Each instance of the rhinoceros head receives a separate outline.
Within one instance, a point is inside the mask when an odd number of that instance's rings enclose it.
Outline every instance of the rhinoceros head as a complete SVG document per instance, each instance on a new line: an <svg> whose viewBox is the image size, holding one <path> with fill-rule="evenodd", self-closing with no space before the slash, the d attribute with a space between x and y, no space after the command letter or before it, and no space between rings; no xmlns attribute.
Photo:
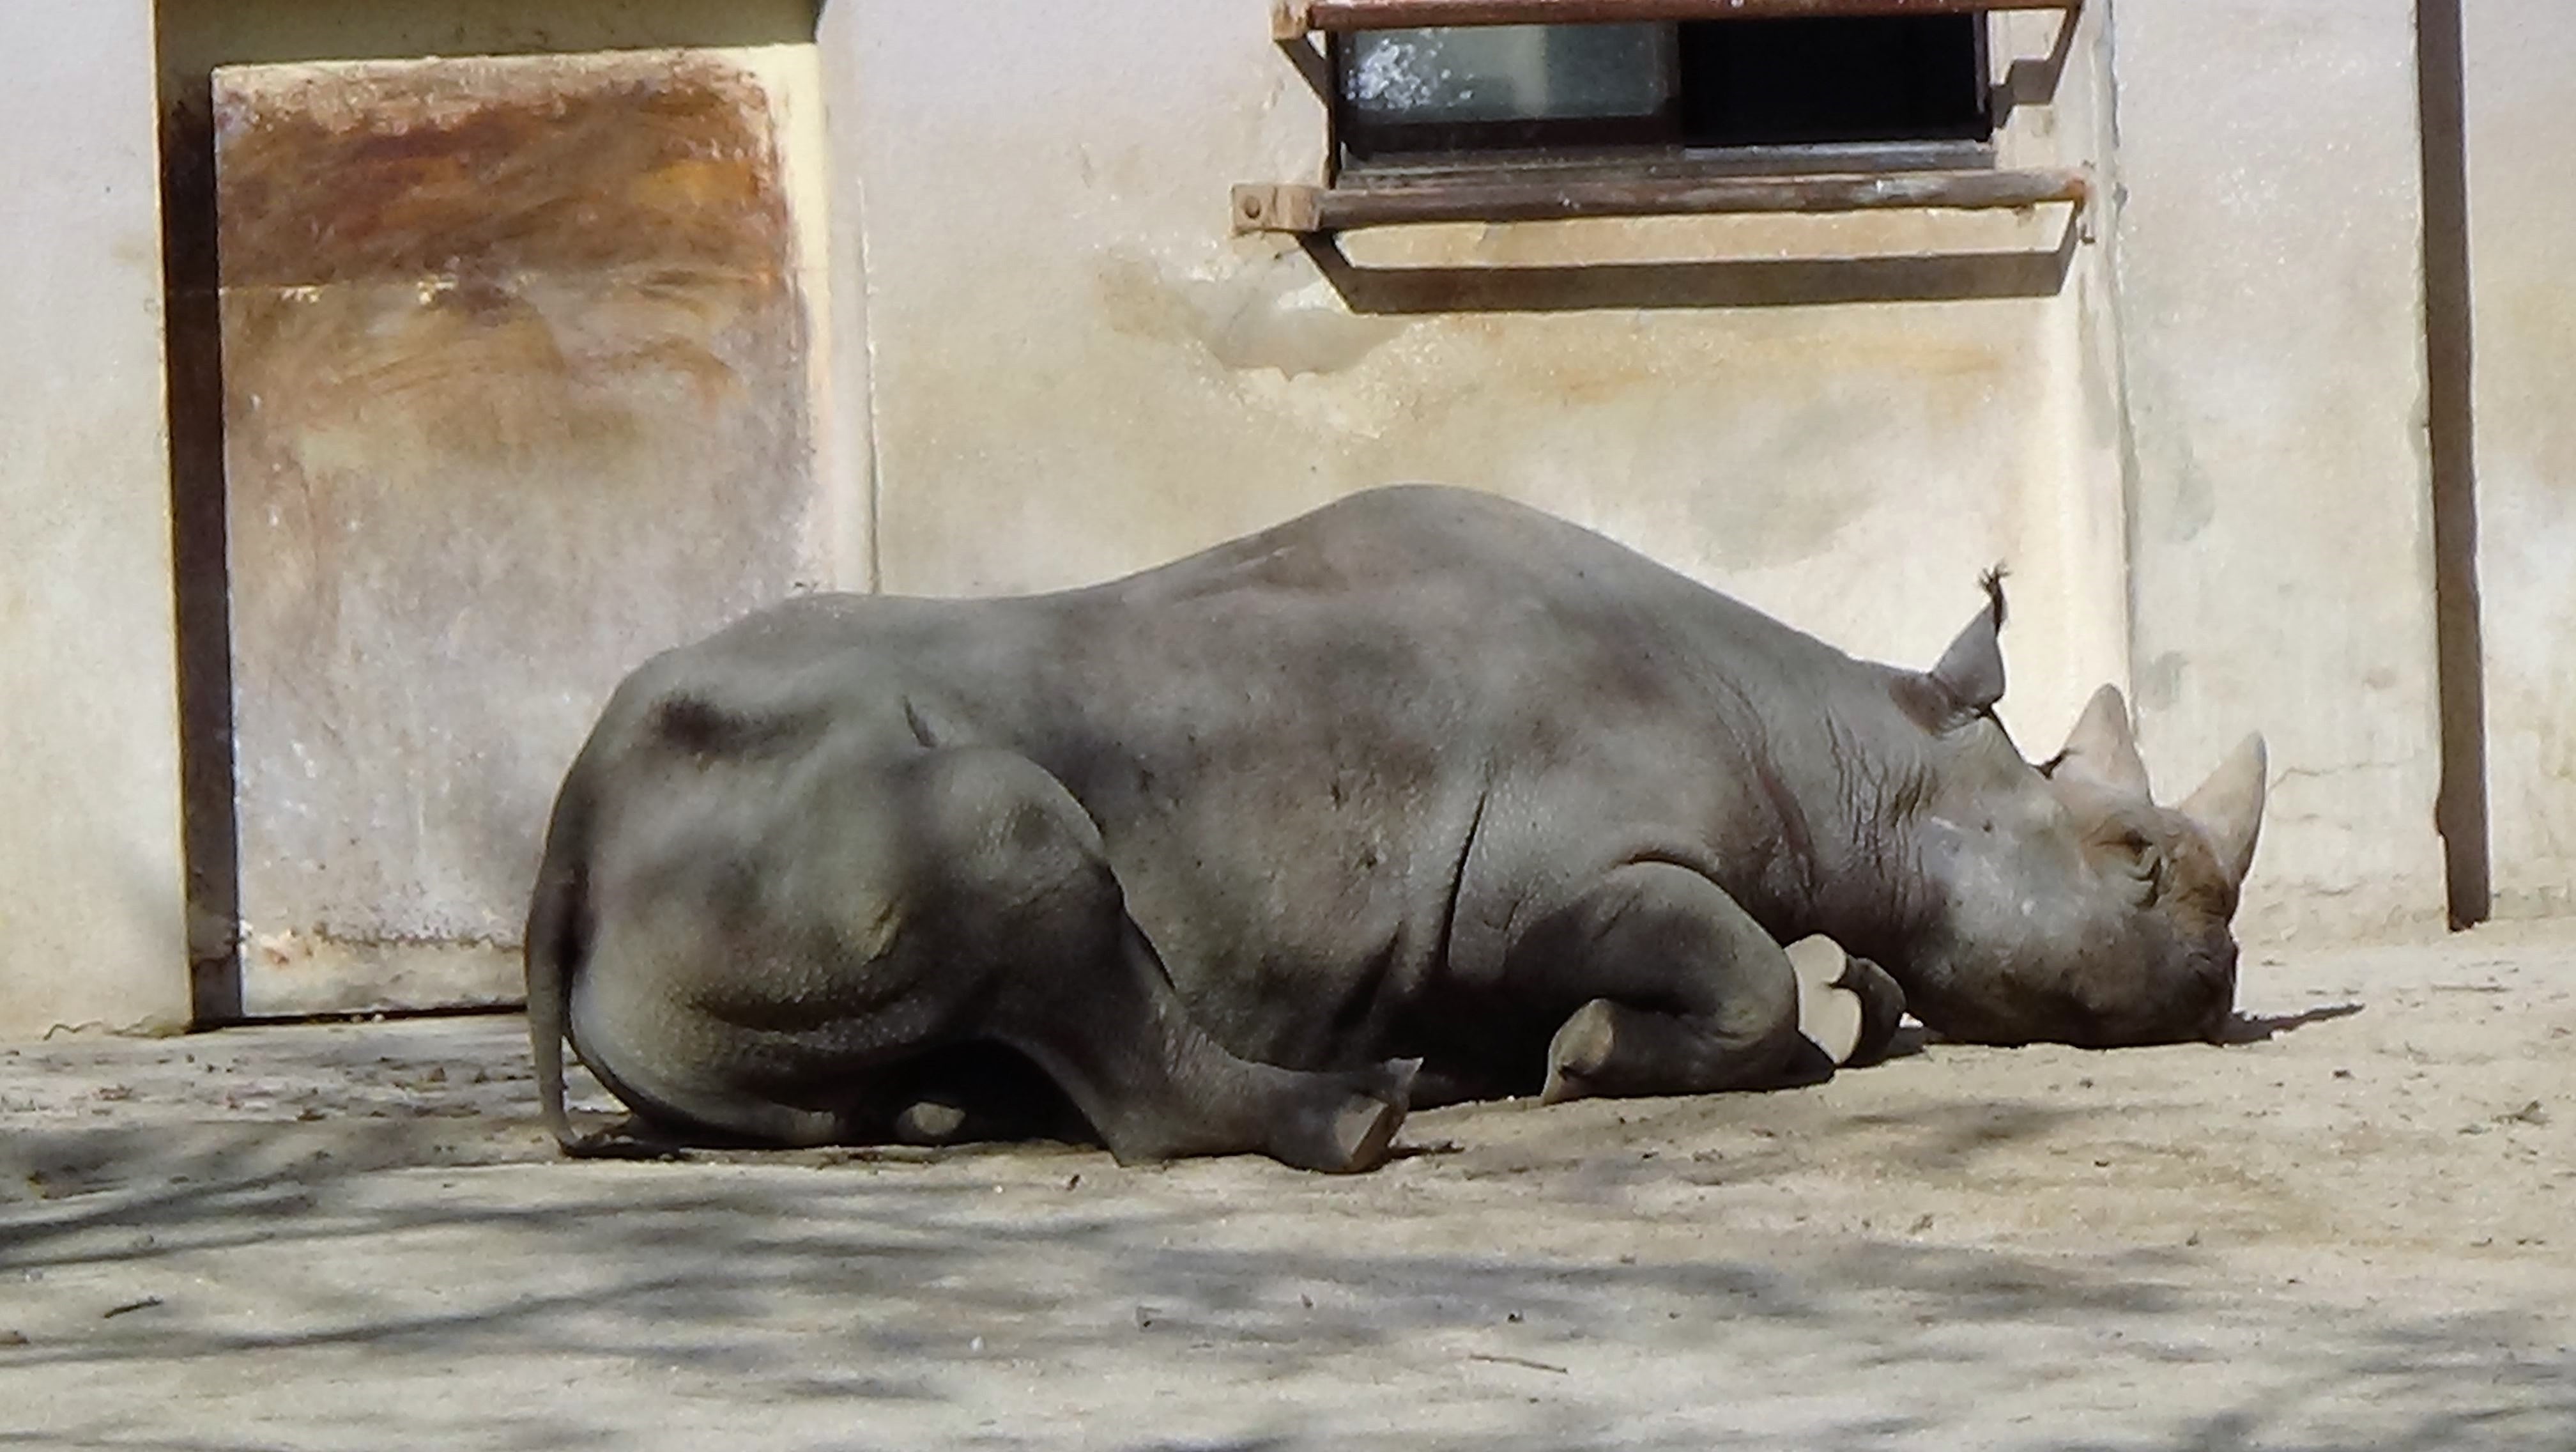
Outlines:
<svg viewBox="0 0 2576 1452"><path fill-rule="evenodd" d="M1928 1026L1954 1038L2003 1043L2052 1041L2099 1047L2216 1036L2232 1015L2238 950L2229 927L2254 852L2264 798L2267 759L2261 736L2250 736L2178 807L2155 803L2120 691L2106 684L2094 694L2060 753L2041 764L2026 762L1988 709L2002 690L2000 591L1989 582L1992 606L1915 685L1912 712L1931 732L1936 766L1915 821L1914 859L1932 905L1927 928L1891 968L1907 988L1910 1007Z"/></svg>

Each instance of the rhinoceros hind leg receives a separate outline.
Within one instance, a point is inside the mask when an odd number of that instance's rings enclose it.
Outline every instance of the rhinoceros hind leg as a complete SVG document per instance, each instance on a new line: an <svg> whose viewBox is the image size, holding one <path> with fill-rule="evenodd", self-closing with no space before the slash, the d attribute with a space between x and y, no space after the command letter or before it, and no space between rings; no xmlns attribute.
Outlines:
<svg viewBox="0 0 2576 1452"><path fill-rule="evenodd" d="M1301 1073L1237 1058L1196 1026L1125 903L1095 824L1064 785L1028 758L992 749L958 748L853 759L812 769L793 817L763 824L751 847L684 836L640 878L657 889L602 908L608 924L570 995L569 1033L577 1051L620 1100L671 1133L777 1146L1047 1133L1043 1109L1057 1097L1016 1095L966 1051L996 1044L1034 1065L1122 1161L1263 1150L1298 1166L1345 1171L1375 1164L1404 1111L1407 1075L1390 1067L1350 1074ZM919 1093L925 1067L964 1097Z"/></svg>
<svg viewBox="0 0 2576 1452"><path fill-rule="evenodd" d="M1296 1168L1342 1173L1367 1170L1382 1162L1406 1111L1414 1064L1404 1060L1360 1070L1311 1072L1288 1069L1235 1057L1191 1023L1151 946L1120 911L1121 948L1107 968L1079 986L1055 975L1031 975L1028 991L1005 1015L996 1035L1034 1060L1065 1090L1116 1158L1127 1164L1193 1155L1262 1152Z"/></svg>
<svg viewBox="0 0 2576 1452"><path fill-rule="evenodd" d="M1231 1054L1192 1021L1154 948L1124 908L1124 897L1090 816L1063 785L1034 762L996 751L947 751L934 818L955 853L952 935L992 976L981 1034L1026 1056L1062 1089L1122 1163L1196 1155L1263 1151L1296 1167L1342 1172L1374 1168L1406 1111L1411 1065L1392 1064L1348 1072L1304 1072L1259 1063Z"/></svg>
<svg viewBox="0 0 2576 1452"><path fill-rule="evenodd" d="M1702 875L1672 863L1649 862L1624 865L1540 923L1514 953L1533 988L1550 996L1584 1000L1551 1039L1543 1099L1695 1093L1813 1081L1831 1069L1799 1033L1798 980L1784 951L1724 891Z"/></svg>

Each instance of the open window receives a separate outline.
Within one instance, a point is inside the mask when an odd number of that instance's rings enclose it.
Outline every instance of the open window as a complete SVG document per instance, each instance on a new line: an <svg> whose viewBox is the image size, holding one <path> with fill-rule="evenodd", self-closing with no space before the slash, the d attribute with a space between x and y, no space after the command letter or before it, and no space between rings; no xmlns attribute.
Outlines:
<svg viewBox="0 0 2576 1452"><path fill-rule="evenodd" d="M1991 10L2073 10L2073 0L1280 0L1273 29L1283 44L1319 46L1318 85L1328 84L1332 135L1326 186L1238 186L1234 213L1238 229L1308 232L1412 222L1708 212L1848 211L1887 207L2015 208L2084 200L2081 171L1997 169L1995 90L1987 51Z"/></svg>
<svg viewBox="0 0 2576 1452"><path fill-rule="evenodd" d="M1778 170L1824 162L1886 166L1973 165L1992 161L1982 17L1962 14L1392 30L1334 36L1329 43L1336 92L1338 160L1342 171L1538 160L1688 159L1745 170Z"/></svg>

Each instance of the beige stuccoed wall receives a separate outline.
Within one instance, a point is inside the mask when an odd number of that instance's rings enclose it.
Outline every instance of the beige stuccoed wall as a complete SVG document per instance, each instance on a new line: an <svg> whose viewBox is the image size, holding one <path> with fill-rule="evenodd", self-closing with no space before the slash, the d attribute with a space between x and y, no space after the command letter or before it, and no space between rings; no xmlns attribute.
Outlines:
<svg viewBox="0 0 2576 1452"><path fill-rule="evenodd" d="M2114 234L2132 456L2134 663L2145 750L2160 779L2186 787L2250 727L2272 743L2272 799L2241 927L2251 935L2373 932L2440 924L2445 902L2432 804L2439 775L2425 390L2413 7L2407 0L2124 0L2112 10L2121 205Z"/></svg>
<svg viewBox="0 0 2576 1452"><path fill-rule="evenodd" d="M2563 915L2576 910L2576 282L2571 282L2569 244L2576 235L2576 203L2564 183L2576 146L2576 9L2561 0L2468 0L2463 9L2474 369L2474 455L2478 512L2494 911L2501 917Z"/></svg>
<svg viewBox="0 0 2576 1452"><path fill-rule="evenodd" d="M2072 245L2071 278L2054 296L1796 306L1610 306L1563 311L1353 312L1293 241L1227 234L1231 183L1315 179L1325 144L1320 102L1271 41L1256 0L1129 0L1085 7L842 2L827 7L821 33L831 74L846 204L863 208L880 560L889 590L981 594L1086 583L1159 561L1372 484L1428 479L1496 489L1593 524L1858 652L1927 663L1976 605L1975 572L2000 559L2016 569L2010 716L2036 753L2051 749L2092 685L2124 669L2117 427L2098 248ZM1364 266L1783 258L2053 248L2067 230L2062 211L2027 218L1932 215L1866 221L1687 219L1366 233L1347 249ZM2085 160L2095 128L2091 45L2078 45L2058 106L2024 108L2008 143L2017 160ZM2018 21L2025 58L2045 56L2055 20ZM1771 286L1758 265L1709 286Z"/></svg>
<svg viewBox="0 0 2576 1452"><path fill-rule="evenodd" d="M0 177L0 319L12 344L0 350L0 825L0 1039L42 1035L58 1025L151 1031L184 1027L189 1005L182 913L168 516L159 336L161 286L150 5L134 0L63 6L8 0L0 4Z"/></svg>
<svg viewBox="0 0 2576 1452"><path fill-rule="evenodd" d="M831 219L826 449L848 494L832 547L840 584L951 592L1039 588L1113 575L1386 479L1435 478L1499 489L1588 521L1864 654L1927 660L1973 604L1973 570L2001 558L2018 570L2008 718L2042 752L2099 678L2134 685L2159 778L2185 786L2249 725L2273 737L2275 807L2246 920L2253 932L2359 932L2438 921L2430 560L2425 511L2411 8L2397 0L2134 0L2087 7L2053 106L2024 108L2006 141L2014 162L2102 160L2116 119L2122 207L2103 206L2053 296L1759 306L1780 275L1744 270L1698 284L1696 305L1354 315L1295 247L1223 231L1229 183L1313 178L1323 142L1317 102L1267 39L1261 4L1131 0L1088 8L831 0L819 12ZM72 1023L171 1028L185 1017L158 321L151 8L123 0L65 9L0 0L0 147L11 166L0 318L47 348L0 356L0 761L0 1038ZM2562 910L2576 815L2565 794L2570 556L2563 301L2548 242L2570 231L2545 182L2569 148L2555 0L2469 0L2470 114L2497 889L2502 911ZM630 5L326 7L187 2L162 7L167 75L233 59L804 39L813 9ZM2053 220L1948 216L1847 223L1720 220L1427 231L1354 240L1356 259L1376 265L1783 259L2054 246ZM2014 53L2046 52L2051 19L2013 18Z"/></svg>

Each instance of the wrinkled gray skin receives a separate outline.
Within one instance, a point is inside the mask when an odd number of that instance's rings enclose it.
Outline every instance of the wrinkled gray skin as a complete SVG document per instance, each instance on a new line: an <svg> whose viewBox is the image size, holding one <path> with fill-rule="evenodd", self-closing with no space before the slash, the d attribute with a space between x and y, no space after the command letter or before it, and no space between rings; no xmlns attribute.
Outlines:
<svg viewBox="0 0 2576 1452"><path fill-rule="evenodd" d="M629 1141L575 1138L562 1111L562 1038L657 1133L787 1144L1027 1130L1031 1063L1122 1160L1256 1150L1314 1169L1359 1170L1379 1161L1408 1103L1542 1090L1549 1099L1764 1087L1831 1072L1798 1031L1796 982L1780 944L1824 932L1859 957L1842 982L1865 1003L1864 1055L1883 1047L1903 1006L1953 1037L2109 1046L2212 1035L2231 1013L2236 951L2227 926L2255 839L2264 773L2257 739L2178 812L2151 803L2118 695L2107 686L2050 764L2026 763L1989 711L2002 690L2000 588L1931 672L1862 663L1589 532L1486 495L1409 487L1366 494L1172 565L1088 590L1013 600L804 597L645 664L617 692L560 793L528 925L529 996L546 1118L568 1149L610 1153Z"/></svg>

